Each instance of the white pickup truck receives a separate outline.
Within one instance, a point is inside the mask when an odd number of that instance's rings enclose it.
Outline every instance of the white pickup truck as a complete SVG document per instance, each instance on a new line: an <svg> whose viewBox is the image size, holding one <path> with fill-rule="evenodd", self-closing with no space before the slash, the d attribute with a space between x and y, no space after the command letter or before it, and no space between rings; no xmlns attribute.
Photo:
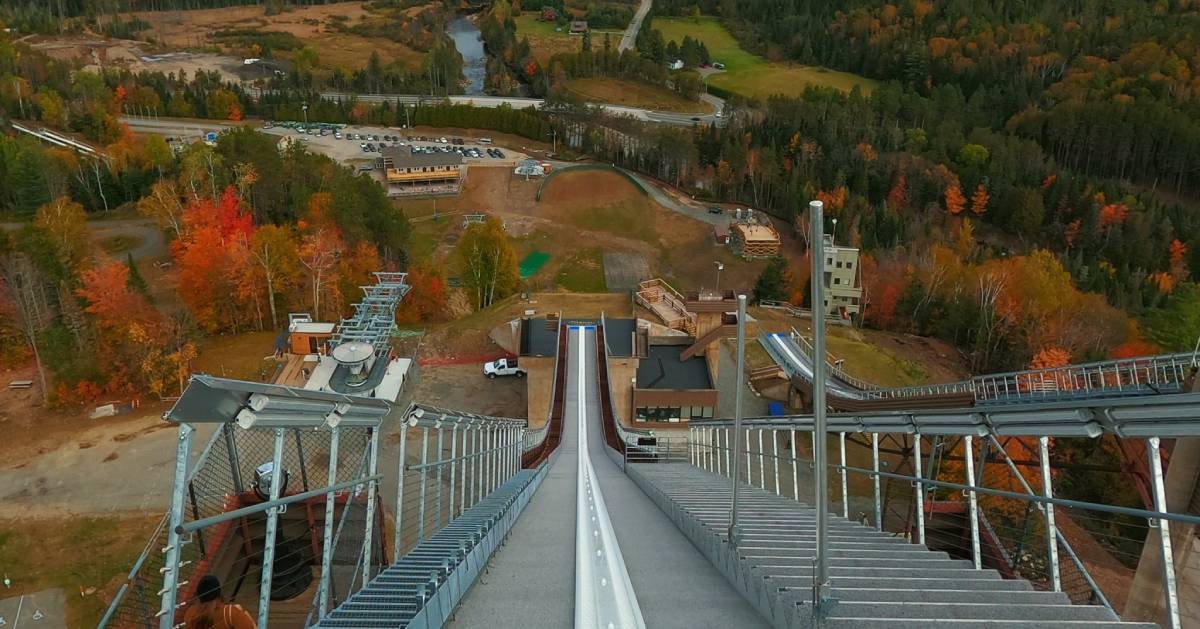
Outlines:
<svg viewBox="0 0 1200 629"><path fill-rule="evenodd" d="M515 358L503 358L483 364L483 373L493 380L498 376L515 376L522 379L526 374L526 370L518 366L518 360Z"/></svg>

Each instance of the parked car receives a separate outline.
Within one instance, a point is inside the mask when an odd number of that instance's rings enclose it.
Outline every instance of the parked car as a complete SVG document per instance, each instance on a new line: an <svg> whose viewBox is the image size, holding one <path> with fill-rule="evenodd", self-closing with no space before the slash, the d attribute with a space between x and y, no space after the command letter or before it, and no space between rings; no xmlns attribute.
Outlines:
<svg viewBox="0 0 1200 629"><path fill-rule="evenodd" d="M715 62L711 64L713 68L719 70L723 70L725 69L725 65L723 63Z"/></svg>
<svg viewBox="0 0 1200 629"><path fill-rule="evenodd" d="M518 378L523 378L526 374L526 370L518 366L518 359L514 358L503 358L483 364L483 374L492 379L501 376L514 376Z"/></svg>
<svg viewBox="0 0 1200 629"><path fill-rule="evenodd" d="M713 214L723 214L723 209L718 206L709 206L708 213Z"/></svg>

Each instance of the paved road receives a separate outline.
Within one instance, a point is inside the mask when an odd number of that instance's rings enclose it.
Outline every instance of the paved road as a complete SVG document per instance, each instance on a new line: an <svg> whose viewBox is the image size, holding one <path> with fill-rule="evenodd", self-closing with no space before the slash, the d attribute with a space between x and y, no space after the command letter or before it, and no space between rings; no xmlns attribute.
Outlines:
<svg viewBox="0 0 1200 629"><path fill-rule="evenodd" d="M124 260L130 252L135 259L151 258L165 255L167 251L164 235L154 222L147 219L121 219L117 220L93 220L87 222L93 243L106 239L123 236L135 239L137 243L130 251L111 254L111 258ZM27 223L8 222L0 224L0 229L9 230L17 230L23 228Z"/></svg>
<svg viewBox="0 0 1200 629"><path fill-rule="evenodd" d="M682 202L674 196L665 191L661 185L632 171L621 169L627 174L642 185L648 192L651 198L661 206L699 221L714 225L729 223L731 218L726 214L714 214L709 212L707 207L697 202L691 204Z"/></svg>
<svg viewBox="0 0 1200 629"><path fill-rule="evenodd" d="M596 104L612 115L623 115L647 122L685 126L696 124L723 124L723 119L717 117L715 113L699 115L658 111L618 105ZM519 109L531 107L541 109L544 105L544 99L519 97L483 96L450 96L446 99L455 104L468 104L478 107L492 108L507 105ZM339 92L322 92L322 98L335 101L353 98L363 102L383 102L408 104L436 102L444 99L409 95L385 94L355 94ZM706 97L706 102L713 102Z"/></svg>
<svg viewBox="0 0 1200 629"><path fill-rule="evenodd" d="M652 0L641 0L640 6L631 21L622 37L618 47L618 52L633 48L635 41L644 19L652 5Z"/></svg>

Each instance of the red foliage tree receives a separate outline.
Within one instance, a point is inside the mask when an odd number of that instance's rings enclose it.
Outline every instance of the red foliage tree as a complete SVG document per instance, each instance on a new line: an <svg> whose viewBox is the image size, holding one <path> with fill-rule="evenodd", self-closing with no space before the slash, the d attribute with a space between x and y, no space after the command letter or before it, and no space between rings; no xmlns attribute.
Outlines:
<svg viewBox="0 0 1200 629"><path fill-rule="evenodd" d="M446 311L446 285L444 277L433 267L411 267L408 272L408 282L412 288L406 297L399 305L396 312L396 323L408 324L439 319Z"/></svg>
<svg viewBox="0 0 1200 629"><path fill-rule="evenodd" d="M140 294L130 289L128 283L130 270L124 263L113 261L101 266L82 272L80 276L82 286L76 290L76 294L88 302L85 311L94 316L99 327L103 330L114 330L120 328L130 321L144 319L149 315L148 305Z"/></svg>
<svg viewBox="0 0 1200 629"><path fill-rule="evenodd" d="M901 172L896 177L894 183L887 196L887 203L888 207L894 210L900 210L907 206L908 196L905 173Z"/></svg>

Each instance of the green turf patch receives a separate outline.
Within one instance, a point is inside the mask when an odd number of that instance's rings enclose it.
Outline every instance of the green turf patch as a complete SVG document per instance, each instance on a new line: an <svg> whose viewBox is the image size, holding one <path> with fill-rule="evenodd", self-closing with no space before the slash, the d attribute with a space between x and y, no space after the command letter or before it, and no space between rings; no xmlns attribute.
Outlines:
<svg viewBox="0 0 1200 629"><path fill-rule="evenodd" d="M522 279L528 279L537 273L549 260L551 255L545 251L534 250L523 259L519 264L519 274Z"/></svg>

